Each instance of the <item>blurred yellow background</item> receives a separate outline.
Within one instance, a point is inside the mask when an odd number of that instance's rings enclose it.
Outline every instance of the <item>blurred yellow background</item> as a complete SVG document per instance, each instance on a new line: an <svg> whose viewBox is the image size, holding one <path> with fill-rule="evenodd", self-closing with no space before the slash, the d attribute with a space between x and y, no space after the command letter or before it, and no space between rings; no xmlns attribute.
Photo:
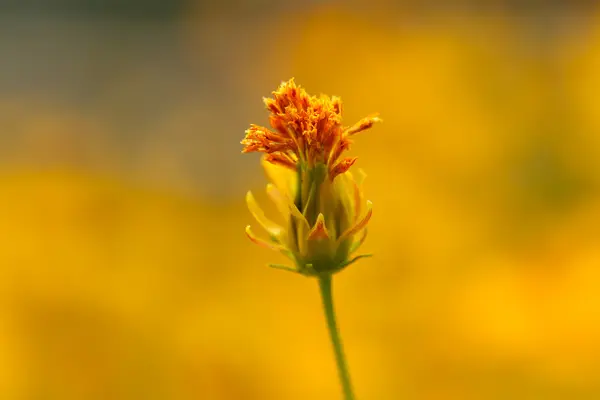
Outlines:
<svg viewBox="0 0 600 400"><path fill-rule="evenodd" d="M282 262L281 257L249 243L242 229L252 221L243 199L248 188L259 194L266 183L256 155L242 155L240 142L249 123L268 123L261 99L292 76L313 95L321 92L343 97L347 125L377 110L385 121L356 139L357 166L368 173L364 191L376 207L365 249L376 256L351 266L334 279L334 297L354 383L359 399L600 399L600 12L591 2L370 2L178 1L32 1L0 3L0 342L0 399L336 399L341 397L315 281L265 267L266 262Z"/></svg>

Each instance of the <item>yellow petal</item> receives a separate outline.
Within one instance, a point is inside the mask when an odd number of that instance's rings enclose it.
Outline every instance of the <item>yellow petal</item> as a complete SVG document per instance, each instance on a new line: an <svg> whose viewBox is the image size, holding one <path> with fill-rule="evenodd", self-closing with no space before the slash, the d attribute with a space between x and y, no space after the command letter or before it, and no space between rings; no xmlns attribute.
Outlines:
<svg viewBox="0 0 600 400"><path fill-rule="evenodd" d="M263 247L267 248L271 250L283 252L287 252L287 249L282 246L276 244L257 237L252 231L250 225L248 225L245 230L245 232L249 239L253 242Z"/></svg>
<svg viewBox="0 0 600 400"><path fill-rule="evenodd" d="M287 220L289 219L290 209L289 203L284 194L282 194L280 190L273 184L269 183L266 188L267 193L273 202L276 206L281 215Z"/></svg>
<svg viewBox="0 0 600 400"><path fill-rule="evenodd" d="M362 208L364 201L364 195L362 189L362 184L367 176L362 169L358 169L356 175L350 175L352 181L353 193L353 211L354 217L353 219L356 224L362 212ZM348 171L347 174L351 174Z"/></svg>
<svg viewBox="0 0 600 400"><path fill-rule="evenodd" d="M246 201L249 209L252 214L257 221L269 234L273 236L278 237L282 234L283 228L266 217L263 211L256 201L254 197L250 191L246 194Z"/></svg>
<svg viewBox="0 0 600 400"><path fill-rule="evenodd" d="M357 233L366 226L370 219L372 215L372 202L367 200L367 211L366 215L362 219L362 220L346 231L338 238L338 243L353 235Z"/></svg>
<svg viewBox="0 0 600 400"><path fill-rule="evenodd" d="M366 174L362 169L359 168L355 170L356 172L356 176L353 175L353 179L359 187L361 187L367 175Z"/></svg>
<svg viewBox="0 0 600 400"><path fill-rule="evenodd" d="M267 193L275 203L279 210L284 216L289 217L290 215L296 219L302 226L308 230L310 227L307 220L294 203L292 199L288 196L283 193L276 186L272 184L267 184Z"/></svg>
<svg viewBox="0 0 600 400"><path fill-rule="evenodd" d="M351 247L349 251L350 255L351 254L358 250L364 242L367 236L368 229L366 228L364 229L363 229L359 240L354 242Z"/></svg>
<svg viewBox="0 0 600 400"><path fill-rule="evenodd" d="M313 202L313 199L315 195L316 189L316 185L317 184L313 183L310 188L304 209L302 211L302 215L306 216L308 209L309 205Z"/></svg>
<svg viewBox="0 0 600 400"><path fill-rule="evenodd" d="M355 202L359 193L355 192L360 189L357 187L352 175L349 171L344 173L339 175L335 178L334 183L335 189L338 197L342 203L342 206L349 219L349 223L356 223L361 211L360 204ZM343 225L342 229L346 229L347 225ZM341 234L343 232L337 232L337 234Z"/></svg>
<svg viewBox="0 0 600 400"><path fill-rule="evenodd" d="M309 223L303 214L298 209L294 203L293 200L283 193L273 184L267 184L267 193L275 203L279 210L284 216L284 217L288 223L291 218L295 225L295 232L288 232L289 237L294 237L296 236L301 239L292 243L287 244L293 248L297 247L300 252L304 251L304 241L305 235L310 229Z"/></svg>
<svg viewBox="0 0 600 400"><path fill-rule="evenodd" d="M354 203L353 211L354 215L354 222L356 223L362 211L362 199L363 197L362 192L358 184L354 183L354 194L354 199L353 197Z"/></svg>
<svg viewBox="0 0 600 400"><path fill-rule="evenodd" d="M264 156L261 160L262 165L268 180L274 184L279 189L281 193L286 195L291 198L295 198L297 177L297 173L287 168L267 162Z"/></svg>

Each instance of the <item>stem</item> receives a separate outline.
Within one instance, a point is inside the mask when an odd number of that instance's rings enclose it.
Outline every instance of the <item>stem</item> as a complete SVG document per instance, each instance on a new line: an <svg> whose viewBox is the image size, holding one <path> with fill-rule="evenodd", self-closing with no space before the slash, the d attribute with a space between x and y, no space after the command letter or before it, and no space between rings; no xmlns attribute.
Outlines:
<svg viewBox="0 0 600 400"><path fill-rule="evenodd" d="M331 275L327 275L319 277L319 284L323 307L327 323L331 341L334 349L335 356L339 377L343 390L345 400L355 400L353 392L348 369L343 350L342 343L337 326L332 296L332 290Z"/></svg>

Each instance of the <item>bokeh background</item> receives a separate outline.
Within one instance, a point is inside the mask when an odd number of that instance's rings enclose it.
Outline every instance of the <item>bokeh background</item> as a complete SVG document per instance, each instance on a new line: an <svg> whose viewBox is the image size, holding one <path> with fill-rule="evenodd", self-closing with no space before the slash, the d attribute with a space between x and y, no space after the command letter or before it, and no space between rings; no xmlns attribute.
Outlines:
<svg viewBox="0 0 600 400"><path fill-rule="evenodd" d="M376 207L365 249L376 257L357 263L335 278L334 295L356 390L360 399L600 399L600 11L595 2L525 1L295 1L21 0L0 3L0 399L334 399L341 398L315 281L265 267L266 262L283 262L280 256L252 245L242 231L252 219L243 202L248 188L259 194L266 182L255 155L241 155L239 143L249 123L268 123L261 99L292 76L310 92L342 96L347 124L378 110L385 122L358 137L352 153L360 157L357 166L369 173L364 190Z"/></svg>

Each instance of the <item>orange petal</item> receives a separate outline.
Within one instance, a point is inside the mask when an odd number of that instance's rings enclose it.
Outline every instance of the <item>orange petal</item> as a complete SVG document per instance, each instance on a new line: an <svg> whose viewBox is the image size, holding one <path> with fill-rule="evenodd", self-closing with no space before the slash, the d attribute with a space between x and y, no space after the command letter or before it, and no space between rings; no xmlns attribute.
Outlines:
<svg viewBox="0 0 600 400"><path fill-rule="evenodd" d="M356 162L357 158L355 157L353 158L346 158L342 160L333 167L330 172L330 177L332 180L338 175L345 172Z"/></svg>
<svg viewBox="0 0 600 400"><path fill-rule="evenodd" d="M317 218L317 220L314 226L311 230L308 235L308 240L321 239L329 239L330 236L327 229L325 225L324 217L322 213L320 213Z"/></svg>
<svg viewBox="0 0 600 400"><path fill-rule="evenodd" d="M370 128L377 122L381 122L382 121L379 117L375 116L371 116L362 119L357 123L345 131L345 135L350 136Z"/></svg>
<svg viewBox="0 0 600 400"><path fill-rule="evenodd" d="M287 156L281 153L276 153L274 154L269 154L265 157L265 161L269 162L273 164L282 166L283 167L291 169L292 171L296 171L297 169L296 163Z"/></svg>

